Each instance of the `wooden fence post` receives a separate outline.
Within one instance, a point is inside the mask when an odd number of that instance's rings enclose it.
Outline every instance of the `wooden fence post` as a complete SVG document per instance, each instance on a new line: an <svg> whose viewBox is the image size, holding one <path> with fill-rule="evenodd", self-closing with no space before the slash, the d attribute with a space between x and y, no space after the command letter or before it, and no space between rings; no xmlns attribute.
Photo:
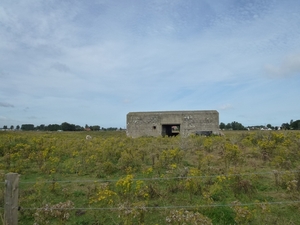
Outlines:
<svg viewBox="0 0 300 225"><path fill-rule="evenodd" d="M5 225L17 225L18 223L18 195L19 189L18 191L19 181L19 174L15 173L7 173L5 177L5 193L4 200L5 204L4 209L4 217Z"/></svg>

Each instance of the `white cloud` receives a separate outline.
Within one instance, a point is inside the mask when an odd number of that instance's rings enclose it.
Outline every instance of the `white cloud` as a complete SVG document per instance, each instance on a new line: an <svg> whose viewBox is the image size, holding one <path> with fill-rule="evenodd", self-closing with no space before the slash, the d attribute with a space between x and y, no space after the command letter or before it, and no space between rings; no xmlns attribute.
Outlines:
<svg viewBox="0 0 300 225"><path fill-rule="evenodd" d="M0 7L0 78L0 102L12 102L15 107L1 107L3 116L9 116L18 121L27 121L30 115L35 123L52 123L51 120L72 122L78 124L88 123L109 126L112 121L120 126L125 123L125 114L130 111L186 109L219 109L224 123L239 115L246 116L249 123L263 117L264 108L270 108L280 114L275 105L285 105L296 100L300 93L296 85L299 80L299 57L300 15L300 4L295 1L284 2L270 1L242 2L222 1L215 3L204 1L141 1L133 0L129 2L115 1L90 1L86 2L50 1L37 2L33 0L27 1L4 2ZM296 104L291 104L287 115L298 115L300 110ZM290 77L279 82L265 78L265 72L272 77ZM20 113L26 106L28 115L24 116ZM108 119L114 116L119 119ZM282 93L282 89L289 90ZM254 107L255 113L251 112Z"/></svg>
<svg viewBox="0 0 300 225"><path fill-rule="evenodd" d="M293 54L295 55L290 55L284 58L281 63L278 64L280 65L268 64L265 67L265 69L270 76L273 77L289 77L295 75L300 75L300 54Z"/></svg>
<svg viewBox="0 0 300 225"><path fill-rule="evenodd" d="M221 110L227 110L235 108L230 104L226 104L221 106L218 108Z"/></svg>

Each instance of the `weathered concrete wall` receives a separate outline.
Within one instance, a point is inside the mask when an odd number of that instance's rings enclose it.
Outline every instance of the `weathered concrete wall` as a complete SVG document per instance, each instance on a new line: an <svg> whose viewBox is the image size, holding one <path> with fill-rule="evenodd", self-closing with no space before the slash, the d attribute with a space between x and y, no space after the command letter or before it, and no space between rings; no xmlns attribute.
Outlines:
<svg viewBox="0 0 300 225"><path fill-rule="evenodd" d="M215 110L200 110L198 111L169 111L147 112L131 112L127 114L127 135L131 137L150 136L159 136L164 135L164 126L169 125L180 125L180 135L184 137L189 135L198 131L211 131L218 134L219 128L219 113Z"/></svg>

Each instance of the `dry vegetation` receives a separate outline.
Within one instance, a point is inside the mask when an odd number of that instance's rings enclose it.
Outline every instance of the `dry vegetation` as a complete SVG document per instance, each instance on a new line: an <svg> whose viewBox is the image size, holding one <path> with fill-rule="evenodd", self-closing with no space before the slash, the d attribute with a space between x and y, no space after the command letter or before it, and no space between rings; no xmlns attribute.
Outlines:
<svg viewBox="0 0 300 225"><path fill-rule="evenodd" d="M126 137L125 132L63 132L59 133L27 132L0 132L0 167L3 181L6 173L15 172L20 174L19 220L21 224L75 224L79 225L96 224L252 224L300 224L300 201L299 197L300 185L300 132L272 131L248 132L228 132L223 136L204 137L200 136L161 138L146 137L133 139ZM85 140L87 134L91 135L93 139ZM0 199L3 206L3 190Z"/></svg>

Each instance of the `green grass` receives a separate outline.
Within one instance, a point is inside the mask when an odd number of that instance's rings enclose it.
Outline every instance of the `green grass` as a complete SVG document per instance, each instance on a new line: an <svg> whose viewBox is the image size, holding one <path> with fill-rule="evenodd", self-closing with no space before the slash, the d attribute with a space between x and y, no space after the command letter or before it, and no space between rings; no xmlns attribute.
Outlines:
<svg viewBox="0 0 300 225"><path fill-rule="evenodd" d="M296 172L300 167L300 133L283 131L271 132L267 131L249 132L225 131L225 136L201 137L200 136L163 138L142 137L133 139L127 137L124 131L108 132L0 132L0 172L3 182L5 173L15 172L20 174L19 201L21 208L19 215L20 224L33 224L37 217L33 215L40 212L40 220L48 220L54 224L167 224L166 219L176 210L186 210L193 214L196 221L199 212L214 224L300 224L300 219L297 215L300 208L300 202L290 203L290 201L299 201L299 188L294 180L298 181L300 172ZM60 210L70 214L68 219L62 219L38 210L38 208L50 207L70 200L74 205L74 209ZM3 188L2 186L0 201L4 204ZM92 140L84 140L87 134L92 136ZM182 220L185 214L177 213ZM271 204L279 201L283 204ZM174 221L170 224L182 224Z"/></svg>

